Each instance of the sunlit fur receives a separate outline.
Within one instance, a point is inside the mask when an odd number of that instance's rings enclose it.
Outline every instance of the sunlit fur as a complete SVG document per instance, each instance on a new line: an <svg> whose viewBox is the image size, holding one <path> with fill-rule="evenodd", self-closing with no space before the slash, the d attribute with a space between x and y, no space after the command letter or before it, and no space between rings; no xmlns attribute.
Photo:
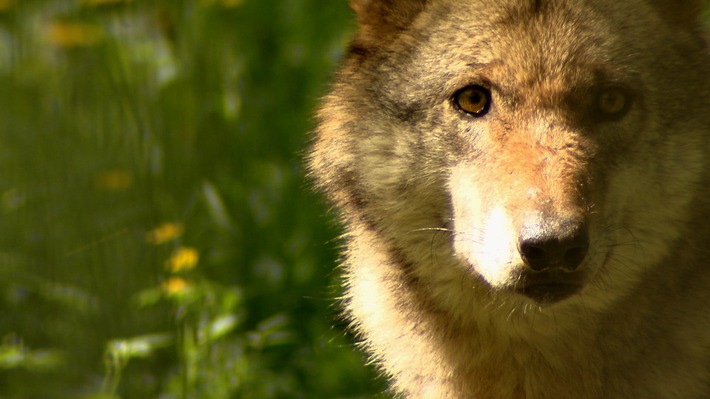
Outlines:
<svg viewBox="0 0 710 399"><path fill-rule="evenodd" d="M337 210L345 228L344 280L346 285L345 313L374 362L392 379L392 390L402 397L439 399L544 398L710 398L710 261L710 185L707 160L710 147L710 61L700 18L701 0L351 0L360 26L318 115L319 124L308 160L313 179ZM519 293L531 272L518 251L521 231L541 223L554 233L565 220L584 220L589 236L589 249L575 274L583 283L580 292L559 301L537 301ZM491 91L491 106L483 115L470 115L456 105L455 93L475 84Z"/></svg>

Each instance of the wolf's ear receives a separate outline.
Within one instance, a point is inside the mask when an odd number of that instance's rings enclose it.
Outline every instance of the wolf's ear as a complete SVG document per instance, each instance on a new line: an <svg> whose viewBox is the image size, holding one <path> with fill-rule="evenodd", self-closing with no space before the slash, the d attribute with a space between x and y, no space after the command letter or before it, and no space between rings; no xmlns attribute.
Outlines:
<svg viewBox="0 0 710 399"><path fill-rule="evenodd" d="M707 0L651 0L651 4L655 6L658 10L671 24L681 28L688 28L693 29L702 26L705 22L702 17L710 2Z"/></svg>
<svg viewBox="0 0 710 399"><path fill-rule="evenodd" d="M412 21L424 8L428 0L350 0L350 6L355 12L357 16L359 30L358 37L363 44L374 42L382 42L392 34L405 29Z"/></svg>

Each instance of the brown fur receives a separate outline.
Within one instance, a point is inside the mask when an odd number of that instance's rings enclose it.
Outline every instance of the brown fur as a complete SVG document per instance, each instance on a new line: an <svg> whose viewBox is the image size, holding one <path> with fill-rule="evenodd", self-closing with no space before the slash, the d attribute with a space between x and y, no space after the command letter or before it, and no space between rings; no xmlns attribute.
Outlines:
<svg viewBox="0 0 710 399"><path fill-rule="evenodd" d="M683 0L352 0L360 25L339 73L318 114L319 126L309 160L314 180L339 211L346 229L345 310L367 351L391 379L393 391L406 398L685 398L710 398L710 270L710 164L710 59L700 18L701 1ZM480 87L490 92L490 105L481 117L465 112L458 101L462 88Z"/></svg>

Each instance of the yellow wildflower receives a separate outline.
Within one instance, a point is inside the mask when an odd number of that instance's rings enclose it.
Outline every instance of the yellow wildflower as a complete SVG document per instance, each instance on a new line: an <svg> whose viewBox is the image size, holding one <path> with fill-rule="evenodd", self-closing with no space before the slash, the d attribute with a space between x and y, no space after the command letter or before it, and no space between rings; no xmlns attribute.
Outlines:
<svg viewBox="0 0 710 399"><path fill-rule="evenodd" d="M14 0L0 0L0 11L4 11L9 9L15 5L16 1Z"/></svg>
<svg viewBox="0 0 710 399"><path fill-rule="evenodd" d="M174 251L171 257L166 262L166 268L174 273L182 272L192 270L197 264L199 260L199 254L196 249L188 247L181 247Z"/></svg>
<svg viewBox="0 0 710 399"><path fill-rule="evenodd" d="M103 39L104 33L102 29L96 25L84 23L73 22L55 21L49 27L47 34L48 41L56 45L69 48L74 47L82 47L91 46L96 44Z"/></svg>
<svg viewBox="0 0 710 399"><path fill-rule="evenodd" d="M169 295L174 295L183 293L192 288L192 284L184 279L179 277L171 277L171 278L162 283L162 288L165 293Z"/></svg>
<svg viewBox="0 0 710 399"><path fill-rule="evenodd" d="M165 222L147 233L146 236L146 240L150 243L157 245L165 243L173 240L181 236L184 231L184 227L181 223L169 222Z"/></svg>

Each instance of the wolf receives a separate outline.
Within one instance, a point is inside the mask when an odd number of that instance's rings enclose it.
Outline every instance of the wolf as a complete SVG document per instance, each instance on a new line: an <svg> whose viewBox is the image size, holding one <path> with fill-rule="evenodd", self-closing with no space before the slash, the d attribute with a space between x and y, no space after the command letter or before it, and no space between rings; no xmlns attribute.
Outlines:
<svg viewBox="0 0 710 399"><path fill-rule="evenodd" d="M358 27L316 118L318 124L308 156L310 175L337 211L344 226L344 312L366 351L390 380L393 393L402 398L452 399L525 398L710 398L710 218L710 55L702 16L704 0L351 0Z"/></svg>

